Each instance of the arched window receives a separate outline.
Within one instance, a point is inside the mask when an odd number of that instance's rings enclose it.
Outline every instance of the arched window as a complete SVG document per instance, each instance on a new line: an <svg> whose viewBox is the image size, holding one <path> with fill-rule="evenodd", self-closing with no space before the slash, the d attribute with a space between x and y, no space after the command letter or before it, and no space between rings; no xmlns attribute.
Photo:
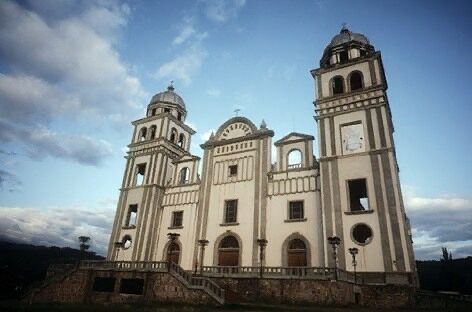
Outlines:
<svg viewBox="0 0 472 312"><path fill-rule="evenodd" d="M295 150L292 150L288 153L287 158L288 169L300 168L302 159L301 151L297 149L293 149Z"/></svg>
<svg viewBox="0 0 472 312"><path fill-rule="evenodd" d="M351 91L358 90L363 88L362 75L360 72L356 71L356 72L351 73L349 81L350 83L350 87Z"/></svg>
<svg viewBox="0 0 472 312"><path fill-rule="evenodd" d="M182 148L184 148L185 142L185 137L183 133L182 132L179 136L178 145Z"/></svg>
<svg viewBox="0 0 472 312"><path fill-rule="evenodd" d="M305 243L300 239L294 239L289 242L288 247L287 253L288 265L289 267L300 266L307 266L307 251Z"/></svg>
<svg viewBox="0 0 472 312"><path fill-rule="evenodd" d="M144 127L142 128L141 128L139 136L139 141L143 141L146 140L147 133L147 129L148 128Z"/></svg>
<svg viewBox="0 0 472 312"><path fill-rule="evenodd" d="M158 128L154 125L150 127L150 139L152 139L150 140L155 139L157 129Z"/></svg>
<svg viewBox="0 0 472 312"><path fill-rule="evenodd" d="M174 128L172 128L171 131L170 141L174 143L176 143L177 139L177 130Z"/></svg>
<svg viewBox="0 0 472 312"><path fill-rule="evenodd" d="M169 262L170 261L177 264L179 263L180 253L180 246L176 243L174 241L174 243L168 246L167 254L167 258Z"/></svg>
<svg viewBox="0 0 472 312"><path fill-rule="evenodd" d="M125 235L122 240L122 245L123 249L129 249L131 247L132 243L131 236L127 235Z"/></svg>
<svg viewBox="0 0 472 312"><path fill-rule="evenodd" d="M344 81L343 77L339 76L335 76L337 77L332 78L331 84L332 92L333 95L340 94L344 93Z"/></svg>
<svg viewBox="0 0 472 312"><path fill-rule="evenodd" d="M239 251L240 247L237 239L234 236L230 235L223 238L219 245L218 252L218 266L239 266Z"/></svg>
<svg viewBox="0 0 472 312"><path fill-rule="evenodd" d="M187 184L189 181L189 175L190 171L188 167L185 167L181 169L179 173L179 184Z"/></svg>

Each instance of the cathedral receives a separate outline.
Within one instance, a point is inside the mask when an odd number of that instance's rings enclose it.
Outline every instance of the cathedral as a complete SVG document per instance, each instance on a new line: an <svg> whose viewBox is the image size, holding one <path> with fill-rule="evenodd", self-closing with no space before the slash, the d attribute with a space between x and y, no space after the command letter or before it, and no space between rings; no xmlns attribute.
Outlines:
<svg viewBox="0 0 472 312"><path fill-rule="evenodd" d="M317 69L310 70L316 91L313 109L317 127L317 139L320 155L313 156L314 135L292 132L273 143L274 132L264 121L259 125L244 117L234 117L224 122L202 146L203 158L189 153L192 136L195 132L186 122L186 104L171 85L164 91L153 96L144 117L132 122L134 130L130 144L107 256L109 261L173 261L188 271L208 272L217 267L336 267L343 270L370 273L416 273L409 222L404 210L393 136L393 125L387 93L387 82L380 51L376 50L367 37L343 27L325 48ZM276 146L276 156L271 156L272 144Z"/></svg>

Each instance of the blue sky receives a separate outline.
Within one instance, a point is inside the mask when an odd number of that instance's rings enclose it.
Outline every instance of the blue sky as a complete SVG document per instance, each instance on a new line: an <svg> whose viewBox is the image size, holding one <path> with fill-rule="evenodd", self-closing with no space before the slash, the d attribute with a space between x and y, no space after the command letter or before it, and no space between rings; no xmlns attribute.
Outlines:
<svg viewBox="0 0 472 312"><path fill-rule="evenodd" d="M7 1L0 2L0 236L26 242L75 246L77 235L91 235L95 251L103 253L108 238L124 167L124 152L132 133L131 121L142 117L152 95L166 88L170 80L175 80L176 91L185 99L188 111L187 120L197 131L192 140L192 153L202 155L199 146L212 130L234 115L235 108L258 125L263 118L275 133L275 141L292 131L316 134L313 112L314 84L309 71L317 67L324 48L345 22L352 31L364 33L377 49L381 50L389 86L388 93L394 121L397 152L406 209L412 223L417 257L422 259L439 258L441 246L448 246L456 257L472 255L472 169L470 137L472 112L468 82L472 66L470 55L472 44L472 6L466 1L265 1L238 0L164 1Z"/></svg>

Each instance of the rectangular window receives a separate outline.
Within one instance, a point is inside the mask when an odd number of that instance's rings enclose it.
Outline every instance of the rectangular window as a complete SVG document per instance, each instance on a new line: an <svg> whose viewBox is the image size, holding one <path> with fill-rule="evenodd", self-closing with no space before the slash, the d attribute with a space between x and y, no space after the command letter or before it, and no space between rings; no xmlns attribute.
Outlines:
<svg viewBox="0 0 472 312"><path fill-rule="evenodd" d="M181 227L183 223L183 211L174 211L172 215L172 227Z"/></svg>
<svg viewBox="0 0 472 312"><path fill-rule="evenodd" d="M238 166L236 165L230 165L229 168L229 176L236 176L238 172Z"/></svg>
<svg viewBox="0 0 472 312"><path fill-rule="evenodd" d="M144 178L146 166L146 164L138 164L136 167L135 181L135 185L137 185L138 186L143 184L144 182Z"/></svg>
<svg viewBox="0 0 472 312"><path fill-rule="evenodd" d="M96 277L94 280L93 287L93 291L106 292L114 292L115 282L115 278L109 277Z"/></svg>
<svg viewBox="0 0 472 312"><path fill-rule="evenodd" d="M357 179L348 181L349 195L350 211L364 211L369 210L369 206L367 190L366 179Z"/></svg>
<svg viewBox="0 0 472 312"><path fill-rule="evenodd" d="M304 212L303 201L292 201L290 202L289 203L289 219L293 220L296 219L303 219L304 217Z"/></svg>
<svg viewBox="0 0 472 312"><path fill-rule="evenodd" d="M123 278L122 280L121 278L120 289L120 293L129 294L139 295L143 294L144 284L144 279L133 278L129 279Z"/></svg>
<svg viewBox="0 0 472 312"><path fill-rule="evenodd" d="M237 220L237 207L238 201L236 200L228 200L226 201L225 202L224 221L224 223L235 223Z"/></svg>
<svg viewBox="0 0 472 312"><path fill-rule="evenodd" d="M164 108L164 112L166 113L170 112L170 108Z"/></svg>
<svg viewBox="0 0 472 312"><path fill-rule="evenodd" d="M153 116L157 115L156 114L157 109L155 108L153 108L152 111L151 115Z"/></svg>

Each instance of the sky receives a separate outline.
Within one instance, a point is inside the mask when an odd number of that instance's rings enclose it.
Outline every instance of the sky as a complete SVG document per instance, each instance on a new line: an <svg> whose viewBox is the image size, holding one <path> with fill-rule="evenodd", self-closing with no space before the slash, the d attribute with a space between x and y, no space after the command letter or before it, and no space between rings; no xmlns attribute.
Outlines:
<svg viewBox="0 0 472 312"><path fill-rule="evenodd" d="M394 135L406 212L411 221L416 259L439 259L442 247L447 247L455 258L472 255L472 165L470 137L472 132L472 104L468 83L472 65L470 54L472 47L472 5L467 1L417 1L229 0L165 1L63 0L21 1L1 0L0 5L0 238L35 244L78 247L77 236L86 235L92 238L92 250L105 255L125 163L124 156L133 132L130 122L143 117L152 95L164 90L173 79L176 92L183 97L188 111L187 123L197 131L192 140L191 153L202 156L200 146L214 130L235 114L235 109L258 125L264 120L275 133L274 141L293 131L317 135L313 117L314 83L309 71L318 67L324 48L345 22L351 31L363 33L382 55L388 83L388 94L395 130ZM316 146L313 154L320 155Z"/></svg>

